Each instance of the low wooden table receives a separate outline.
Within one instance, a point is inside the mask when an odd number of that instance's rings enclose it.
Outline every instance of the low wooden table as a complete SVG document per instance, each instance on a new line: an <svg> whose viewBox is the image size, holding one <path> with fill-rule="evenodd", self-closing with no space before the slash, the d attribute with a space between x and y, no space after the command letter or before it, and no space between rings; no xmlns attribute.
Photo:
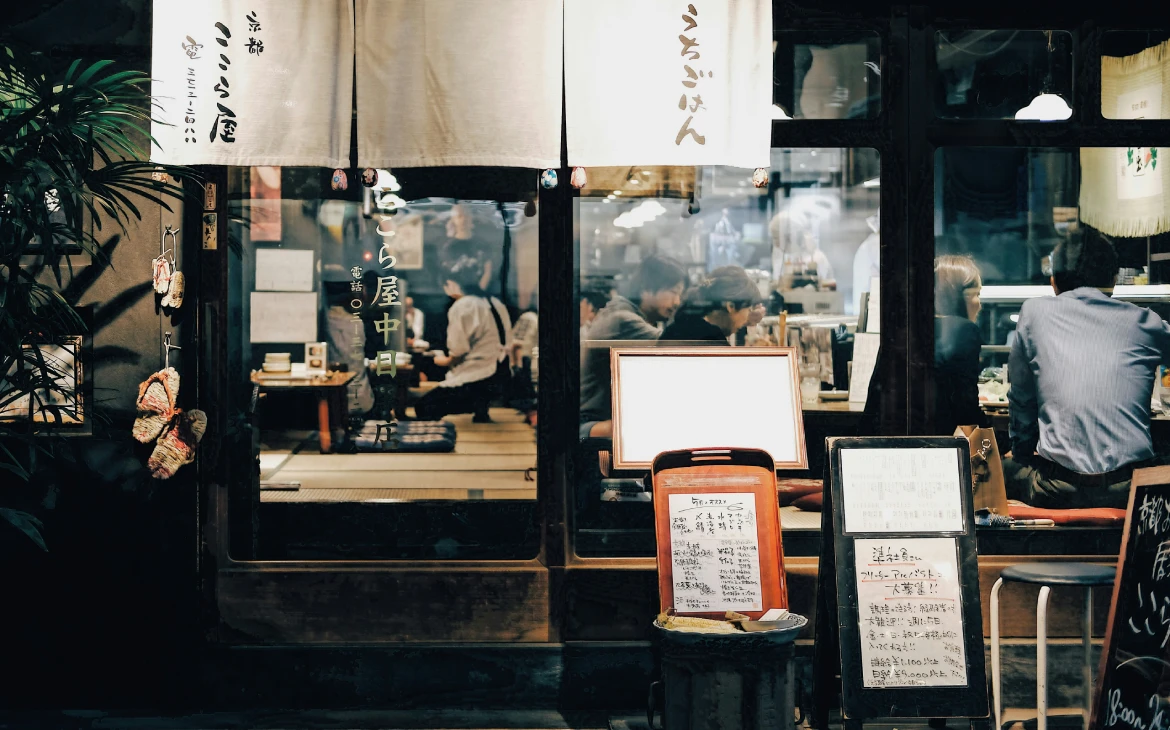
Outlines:
<svg viewBox="0 0 1170 730"><path fill-rule="evenodd" d="M334 423L339 423L344 410L344 392L349 383L356 377L356 373L346 372L330 372L323 376L312 378L294 378L283 376L274 376L260 372L252 372L251 382L265 391L312 391L317 395L318 407L319 444L321 453L330 453L332 446L332 434L331 429Z"/></svg>

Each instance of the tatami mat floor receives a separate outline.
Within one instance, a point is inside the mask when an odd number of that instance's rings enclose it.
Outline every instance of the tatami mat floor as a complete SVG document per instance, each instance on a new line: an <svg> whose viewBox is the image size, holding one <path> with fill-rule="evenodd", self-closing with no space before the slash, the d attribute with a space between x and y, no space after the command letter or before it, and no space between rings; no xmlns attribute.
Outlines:
<svg viewBox="0 0 1170 730"><path fill-rule="evenodd" d="M453 453L390 453L322 454L317 451L317 434L313 431L264 432L260 455L262 489L261 502L317 502L447 500L535 500L536 439L534 429L513 409L491 409L492 424L475 424L469 414L446 417L456 425L456 445Z"/></svg>

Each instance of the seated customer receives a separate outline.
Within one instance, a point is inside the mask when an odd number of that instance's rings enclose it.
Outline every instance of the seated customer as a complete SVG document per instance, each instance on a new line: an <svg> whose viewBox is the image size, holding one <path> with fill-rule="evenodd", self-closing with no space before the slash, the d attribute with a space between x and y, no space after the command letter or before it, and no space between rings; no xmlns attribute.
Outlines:
<svg viewBox="0 0 1170 730"><path fill-rule="evenodd" d="M631 298L616 295L603 307L591 324L588 335L591 340L657 340L660 332L656 325L668 321L678 308L686 277L684 268L672 259L652 255L640 263L629 285L628 292ZM582 344L581 352L580 437L612 438L611 371L609 349L605 347L588 347Z"/></svg>
<svg viewBox="0 0 1170 730"><path fill-rule="evenodd" d="M454 301L447 313L447 355L434 358L435 365L449 368L444 379L415 403L415 414L421 420L434 421L453 413L473 413L476 423L490 422L488 408L492 399L498 396L509 372L508 351L511 343L509 315L503 304L480 289L484 265L479 258L468 256L444 263L444 290Z"/></svg>
<svg viewBox="0 0 1170 730"><path fill-rule="evenodd" d="M713 344L729 345L729 338L747 324L754 305L759 298L759 289L740 266L726 266L715 269L699 285L688 290L681 306L673 321L663 331L660 340L691 341L709 341Z"/></svg>
<svg viewBox="0 0 1170 730"><path fill-rule="evenodd" d="M976 323L980 310L981 275L973 259L967 256L948 255L935 258L935 360L935 432L947 435L953 434L957 426L987 426L988 420L979 405L978 380L981 369L982 336Z"/></svg>
<svg viewBox="0 0 1170 730"><path fill-rule="evenodd" d="M1077 235L1059 244L1052 254L1052 284L1057 296L1032 299L1023 304L1009 361L1012 456L1003 463L1008 496L1042 508L1126 507L1132 470L1153 463L1155 455L1150 432L1151 400L1156 368L1170 357L1170 330L1155 312L1111 298L1098 289L1113 287L1118 261L1111 244L1099 235Z"/></svg>

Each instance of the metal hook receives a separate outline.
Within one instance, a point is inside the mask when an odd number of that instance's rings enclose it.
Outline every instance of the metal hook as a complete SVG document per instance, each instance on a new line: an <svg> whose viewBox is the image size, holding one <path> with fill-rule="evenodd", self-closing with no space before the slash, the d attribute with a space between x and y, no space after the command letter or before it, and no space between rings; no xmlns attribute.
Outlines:
<svg viewBox="0 0 1170 730"><path fill-rule="evenodd" d="M170 368L169 359L171 350L181 350L182 346L175 346L171 344L172 333L168 331L164 336L164 347L165 351L164 360L164 369Z"/></svg>
<svg viewBox="0 0 1170 730"><path fill-rule="evenodd" d="M160 257L165 256L167 251L166 246L167 235L171 236L172 245L171 252L172 264L175 260L177 255L177 234L180 229L172 229L172 225L167 225L161 239L160 246Z"/></svg>

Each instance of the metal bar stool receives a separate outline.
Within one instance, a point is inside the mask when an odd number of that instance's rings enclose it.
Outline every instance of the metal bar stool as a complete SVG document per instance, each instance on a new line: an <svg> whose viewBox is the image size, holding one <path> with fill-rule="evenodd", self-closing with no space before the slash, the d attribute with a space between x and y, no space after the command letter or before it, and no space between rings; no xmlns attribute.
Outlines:
<svg viewBox="0 0 1170 730"><path fill-rule="evenodd" d="M1083 670L1085 698L1085 716L1087 722L1092 693L1092 588L1097 587L1112 586L1117 567L1083 563L1052 562L1019 564L1004 569L992 589L990 597L991 651L994 707L996 730L1002 729L1002 684L1000 657L999 593L1005 581L1040 585L1037 607L1036 654L1037 730L1047 730L1047 610L1051 586L1076 586L1084 588L1084 600L1082 634L1085 662Z"/></svg>

